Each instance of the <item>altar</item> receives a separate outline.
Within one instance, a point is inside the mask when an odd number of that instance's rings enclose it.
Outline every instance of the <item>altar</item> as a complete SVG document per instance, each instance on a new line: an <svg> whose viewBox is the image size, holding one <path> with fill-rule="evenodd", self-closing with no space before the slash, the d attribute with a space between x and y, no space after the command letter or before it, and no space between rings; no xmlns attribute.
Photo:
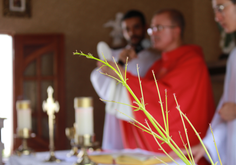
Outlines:
<svg viewBox="0 0 236 165"><path fill-rule="evenodd" d="M67 154L71 151L67 150L63 150L65 151L55 151L55 156L62 161L58 163L56 161L55 163L49 162L43 162L49 158L50 154L49 152L37 152L37 153L26 156L26 155L19 156L15 155L10 156L10 157L6 165L72 165L76 162L77 158L76 156L68 157ZM128 153L136 153L149 154L153 154L153 153L146 151L138 149L134 149L136 150L124 150L118 151L124 153L124 155ZM186 165L179 159L176 160L179 165ZM177 163L172 162L170 163L167 164L169 165L174 165ZM97 152L93 152L95 153L91 153L91 155L95 155L100 153ZM165 165L163 164L158 164L161 165ZM100 164L98 165L102 165L104 164ZM114 151L110 151L113 152L114 154Z"/></svg>
<svg viewBox="0 0 236 165"><path fill-rule="evenodd" d="M93 106L91 97L79 97L74 99L75 116L75 120L76 126L72 127L73 129L66 134L69 140L72 141L73 146L79 147L81 151L80 150L78 156L68 156L70 152L69 150L59 151L55 151L54 140L54 113L59 112L59 103L53 99L53 89L50 85L47 90L48 96L47 101L44 101L42 107L45 113L46 111L48 116L49 136L49 151L45 152L38 152L34 153L27 145L27 139L31 138L30 133L32 129L31 122L31 115L30 100L20 100L16 102L18 120L17 121L17 137L22 139L22 145L16 150L14 155L10 156L8 160L5 165L73 165L77 163L79 165L90 164L97 165L110 164L141 165L154 165L156 164L163 165L163 163L173 165L177 163L180 165L185 165L180 159L175 160L175 162L164 154L156 153L139 149L125 149L121 150L99 151L94 151L96 144L93 127Z"/></svg>

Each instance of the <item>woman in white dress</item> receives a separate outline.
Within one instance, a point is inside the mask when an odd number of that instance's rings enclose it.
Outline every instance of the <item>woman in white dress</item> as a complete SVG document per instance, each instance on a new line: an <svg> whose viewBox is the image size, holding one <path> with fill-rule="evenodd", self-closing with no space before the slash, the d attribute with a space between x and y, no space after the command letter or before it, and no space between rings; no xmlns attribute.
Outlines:
<svg viewBox="0 0 236 165"><path fill-rule="evenodd" d="M236 48L234 48L230 54L227 62L226 75L224 85L224 91L220 101L213 119L211 123L214 135L219 152L223 165L236 165ZM236 31L236 0L212 0L212 4L214 11L215 15L215 19L222 27L226 33L231 33ZM207 148L214 162L218 161L219 162L216 150L214 144L212 135L209 129L207 134L203 141ZM199 143L199 145L192 147L192 149L196 163L202 156L206 156L203 148Z"/></svg>

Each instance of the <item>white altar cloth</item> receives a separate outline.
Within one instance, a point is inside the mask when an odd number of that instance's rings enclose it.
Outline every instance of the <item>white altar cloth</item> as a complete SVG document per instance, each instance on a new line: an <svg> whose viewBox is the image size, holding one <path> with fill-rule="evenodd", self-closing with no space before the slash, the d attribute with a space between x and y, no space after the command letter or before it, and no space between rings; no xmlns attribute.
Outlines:
<svg viewBox="0 0 236 165"><path fill-rule="evenodd" d="M10 156L7 162L6 161L6 165L55 165L72 165L75 161L76 163L77 158L75 157L69 157L65 156L70 152L68 150L66 151L57 151L56 150L55 155L57 158L62 160L63 161L59 163L43 162L48 159L50 155L49 156L49 152L38 152L34 154L28 155L29 156L24 155L20 156L21 157L14 155Z"/></svg>
<svg viewBox="0 0 236 165"><path fill-rule="evenodd" d="M24 155L19 157L19 156L14 155L10 156L9 160L6 163L6 165L72 165L76 162L77 158L75 156L73 157L67 157L67 155L69 152L69 150L65 150L67 151L55 151L55 156L59 159L63 160L62 162L58 163L45 162L43 161L49 158L49 152L38 152L34 155L24 156ZM141 149L136 149L134 150L124 150L123 149L124 153L131 152L141 152L145 154L148 154L148 151L140 150ZM179 165L185 165L180 159L178 160L176 160ZM168 165L175 165L174 161L173 163L168 163ZM158 165L162 165L164 164L160 164Z"/></svg>

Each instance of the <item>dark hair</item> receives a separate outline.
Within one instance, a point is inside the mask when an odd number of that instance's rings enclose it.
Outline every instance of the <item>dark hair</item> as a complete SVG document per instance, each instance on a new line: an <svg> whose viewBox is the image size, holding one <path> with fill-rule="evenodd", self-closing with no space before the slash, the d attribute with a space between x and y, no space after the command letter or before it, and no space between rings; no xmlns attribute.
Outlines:
<svg viewBox="0 0 236 165"><path fill-rule="evenodd" d="M125 13L122 19L122 21L123 21L130 18L136 17L140 18L142 25L146 25L146 21L144 16L143 13L139 12L141 11L135 10L129 10L129 11Z"/></svg>
<svg viewBox="0 0 236 165"><path fill-rule="evenodd" d="M156 16L154 15L159 15L164 13L168 13L172 23L178 26L179 28L180 26L181 32L181 37L183 37L185 28L185 20L183 14L179 11L175 9L162 9L158 11L153 15Z"/></svg>

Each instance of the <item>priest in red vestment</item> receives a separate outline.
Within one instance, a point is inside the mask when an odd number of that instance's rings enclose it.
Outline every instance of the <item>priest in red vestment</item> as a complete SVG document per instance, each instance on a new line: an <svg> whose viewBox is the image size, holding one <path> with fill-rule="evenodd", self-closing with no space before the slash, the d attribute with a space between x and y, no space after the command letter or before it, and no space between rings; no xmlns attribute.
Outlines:
<svg viewBox="0 0 236 165"><path fill-rule="evenodd" d="M152 71L155 73L161 94L162 100L165 100L165 89L167 89L168 95L169 125L171 137L180 148L183 148L183 142L181 141L180 134L186 144L186 139L183 126L173 95L175 93L181 110L188 118L199 133L201 137L205 136L208 127L214 113L214 105L213 96L208 71L203 58L203 53L200 47L193 45L184 45L182 40L184 29L184 18L180 12L172 9L166 9L157 12L152 19L151 27L147 30L153 42L153 47L161 52L162 56L161 60L156 61L144 78L141 79L146 109L164 128L162 112L160 106L158 95ZM153 137L153 136L145 132L125 121L120 121L123 129L123 141L125 142L124 146L127 148L140 148L157 152L162 152ZM140 86L138 78L130 73L127 73L127 82L137 97L141 98ZM185 121L190 144L193 145L198 144L199 140L189 124ZM135 119L145 125L145 119L148 119L142 111L134 111ZM162 147L168 152L172 151L166 144L162 144ZM110 72L107 67L102 67L103 72ZM133 98L130 94L130 100L133 105L136 106ZM203 160L197 164L208 164ZM124 69L120 68L121 72L124 73Z"/></svg>

